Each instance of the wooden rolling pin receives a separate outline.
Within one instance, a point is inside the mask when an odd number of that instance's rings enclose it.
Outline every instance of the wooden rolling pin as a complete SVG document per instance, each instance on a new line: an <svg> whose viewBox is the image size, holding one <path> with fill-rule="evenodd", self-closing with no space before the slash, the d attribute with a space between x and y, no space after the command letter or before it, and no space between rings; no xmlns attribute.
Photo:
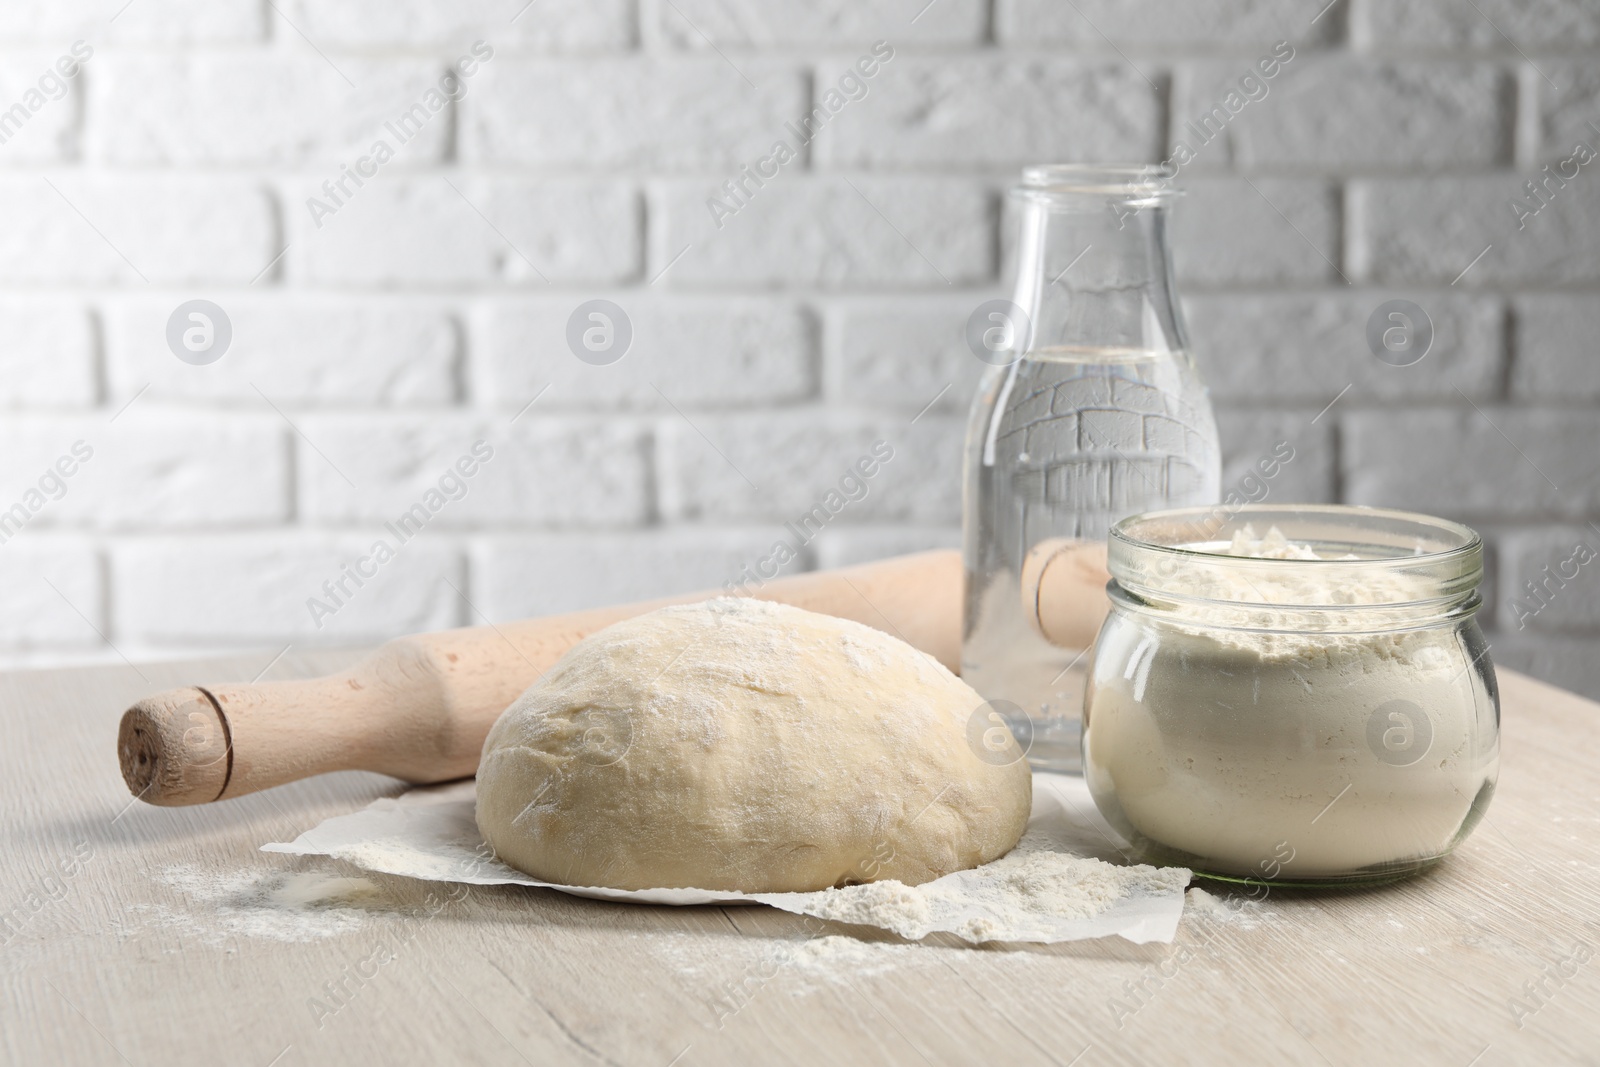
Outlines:
<svg viewBox="0 0 1600 1067"><path fill-rule="evenodd" d="M421 784L473 775L487 732L501 712L577 641L609 624L670 604L696 602L719 593L701 593L506 624L410 636L392 640L346 672L317 679L185 687L154 694L133 705L121 719L118 746L123 778L134 795L159 806L182 806L232 798L319 774L342 770L371 770ZM937 551L770 581L750 595L861 622L902 638L958 671L963 563L955 551ZM1058 618L1051 627L1058 633L1095 632L1099 617L1069 625ZM1104 574L1088 578L1103 589ZM1041 567L1041 580L1055 568Z"/></svg>

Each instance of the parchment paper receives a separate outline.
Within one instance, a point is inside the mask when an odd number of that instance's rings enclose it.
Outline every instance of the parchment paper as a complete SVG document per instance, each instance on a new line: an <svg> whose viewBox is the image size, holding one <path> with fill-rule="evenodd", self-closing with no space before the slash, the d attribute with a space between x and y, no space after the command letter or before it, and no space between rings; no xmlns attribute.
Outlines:
<svg viewBox="0 0 1600 1067"><path fill-rule="evenodd" d="M575 895L605 900L666 905L764 904L791 912L827 918L836 913L837 895L868 887L823 890L815 893L743 893L665 888L633 891L543 883L494 859L483 841L474 820L475 783L470 780L440 786L416 788L395 799L384 798L355 813L328 819L290 842L264 844L261 851L335 857L369 870L426 880L485 885L510 884L549 888ZM914 929L887 920L882 927L916 940L932 931L950 932L972 941L1015 941L1048 943L1115 936L1137 943L1173 941L1184 906L1184 888L1192 877L1188 870L1139 868L1160 884L1147 890L1135 890L1088 919L1009 909L999 912L978 898L985 880L1004 876L991 865L955 873L928 884L958 890L937 895L941 901ZM1044 850L1127 865L1119 853L1123 843L1099 815L1081 777L1036 772L1028 840Z"/></svg>

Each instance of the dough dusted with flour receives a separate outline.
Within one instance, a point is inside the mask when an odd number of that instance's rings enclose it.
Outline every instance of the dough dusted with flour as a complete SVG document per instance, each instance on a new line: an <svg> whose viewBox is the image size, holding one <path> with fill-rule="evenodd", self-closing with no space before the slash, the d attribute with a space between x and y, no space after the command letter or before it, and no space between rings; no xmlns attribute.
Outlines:
<svg viewBox="0 0 1600 1067"><path fill-rule="evenodd" d="M615 888L688 887L751 892L806 891L884 878L915 885L999 858L1019 841L1031 808L1031 774L1014 741L995 752L995 723L979 715L982 697L930 657L869 626L742 597L661 609L611 626L579 643L502 714L486 740L477 783L477 825L500 859L544 881Z"/></svg>

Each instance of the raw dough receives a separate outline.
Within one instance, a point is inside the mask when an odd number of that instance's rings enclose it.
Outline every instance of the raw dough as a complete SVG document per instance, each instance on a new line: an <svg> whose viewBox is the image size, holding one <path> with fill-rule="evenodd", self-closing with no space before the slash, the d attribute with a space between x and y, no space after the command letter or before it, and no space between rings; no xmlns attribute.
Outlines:
<svg viewBox="0 0 1600 1067"><path fill-rule="evenodd" d="M661 609L614 625L581 641L501 715L486 740L477 786L477 825L500 859L544 881L618 888L685 887L752 892L805 891L890 878L914 885L1003 856L1019 841L1030 811L1032 778L1022 753L977 693L930 657L891 636L854 622L744 597Z"/></svg>

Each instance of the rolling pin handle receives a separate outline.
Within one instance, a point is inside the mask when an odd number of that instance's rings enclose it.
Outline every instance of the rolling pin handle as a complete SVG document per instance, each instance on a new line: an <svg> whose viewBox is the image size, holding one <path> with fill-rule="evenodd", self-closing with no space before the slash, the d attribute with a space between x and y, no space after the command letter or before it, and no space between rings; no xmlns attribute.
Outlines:
<svg viewBox="0 0 1600 1067"><path fill-rule="evenodd" d="M140 700L125 712L119 725L118 754L123 777L132 794L150 803L163 806L181 806L214 801L223 794L231 777L233 752L228 722L214 698L204 689L192 686L160 692Z"/></svg>

